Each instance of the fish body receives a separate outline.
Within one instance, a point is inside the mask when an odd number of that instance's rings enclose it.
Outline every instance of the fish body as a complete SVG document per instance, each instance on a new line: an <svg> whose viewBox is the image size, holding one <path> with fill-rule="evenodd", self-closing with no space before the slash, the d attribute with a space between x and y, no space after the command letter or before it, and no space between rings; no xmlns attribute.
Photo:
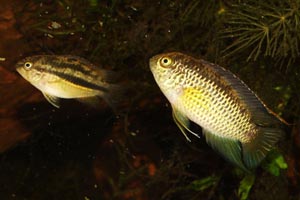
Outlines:
<svg viewBox="0 0 300 200"><path fill-rule="evenodd" d="M257 96L238 78L233 74L225 69L215 64L177 52L156 55L150 59L150 68L157 83L161 90L172 105L173 113L173 117L176 123L188 140L187 131L197 136L197 134L191 131L189 127L191 121L201 126L207 142L226 159L247 171L255 168L283 135L282 124L280 120L273 115L271 113Z"/></svg>
<svg viewBox="0 0 300 200"><path fill-rule="evenodd" d="M96 102L90 100L94 98L102 97L112 106L117 100L121 91L121 87L113 83L115 75L113 72L106 70L100 69L85 59L80 57L68 55L38 55L36 56L27 57L16 64L16 69L21 76L42 92L47 100L56 107L60 107L59 100L60 98L69 99L75 99L87 102Z"/></svg>

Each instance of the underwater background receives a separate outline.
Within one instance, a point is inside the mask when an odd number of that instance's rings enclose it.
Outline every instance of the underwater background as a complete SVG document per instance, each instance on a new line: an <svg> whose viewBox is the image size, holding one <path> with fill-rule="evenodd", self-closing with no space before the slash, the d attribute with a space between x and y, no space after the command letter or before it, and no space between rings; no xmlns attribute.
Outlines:
<svg viewBox="0 0 300 200"><path fill-rule="evenodd" d="M192 1L168 0L161 1L135 0L113 0L109 1L91 0L48 0L42 1L32 0L26 1L16 0L10 1L0 0L0 183L0 199L30 200L35 199L79 200L120 199L130 200L175 199L210 199L214 200L233 199L286 199L300 199L300 70L299 66L300 42L300 0L220 0ZM149 58L157 54L172 51L178 51L216 63L230 70L243 80L264 102L268 107L292 125L286 126L286 136L278 145L277 151L271 152L254 174L245 174L223 159L206 144L204 137L200 139L191 137L193 142L187 142L173 121L170 106L155 82L149 68ZM123 87L132 87L120 109L122 114L117 117L105 102L101 102L99 110L91 108L72 100L65 100L61 109L56 109L46 101L40 92L16 73L14 65L23 57L41 54L67 54L80 56L86 58L97 66L121 73Z"/></svg>

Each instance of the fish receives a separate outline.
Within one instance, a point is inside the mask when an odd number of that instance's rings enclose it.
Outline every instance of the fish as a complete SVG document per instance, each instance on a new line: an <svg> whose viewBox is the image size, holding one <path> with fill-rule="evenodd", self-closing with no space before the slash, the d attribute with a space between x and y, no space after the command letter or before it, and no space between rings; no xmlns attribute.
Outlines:
<svg viewBox="0 0 300 200"><path fill-rule="evenodd" d="M121 86L115 83L118 76L115 72L109 70L101 69L82 57L71 55L35 55L23 59L16 64L16 70L21 76L35 87L42 92L47 101L55 107L60 109L61 99L74 99L88 104L96 108L98 103L99 97L102 98L114 109L122 97L123 91Z"/></svg>
<svg viewBox="0 0 300 200"><path fill-rule="evenodd" d="M172 52L155 55L149 61L150 69L158 86L170 103L172 108L172 113L174 121L189 142L188 132L197 137L201 136L191 130L191 122L202 127L202 132L208 144L216 151L228 161L248 172L252 171L258 166L268 153L284 135L284 131L283 122L276 116L272 112L247 85L232 73L219 65L178 52Z"/></svg>

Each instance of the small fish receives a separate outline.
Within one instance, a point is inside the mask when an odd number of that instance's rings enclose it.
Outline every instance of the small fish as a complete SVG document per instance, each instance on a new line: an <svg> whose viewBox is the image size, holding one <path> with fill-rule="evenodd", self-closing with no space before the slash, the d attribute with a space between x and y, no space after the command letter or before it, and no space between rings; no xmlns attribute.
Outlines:
<svg viewBox="0 0 300 200"><path fill-rule="evenodd" d="M101 97L113 107L119 100L122 90L119 85L114 84L116 75L111 71L100 69L85 59L76 56L68 55L38 55L34 56L28 57L20 61L16 64L16 69L21 76L42 92L47 101L57 108L60 108L60 98L69 99L75 99L96 106L98 97Z"/></svg>
<svg viewBox="0 0 300 200"><path fill-rule="evenodd" d="M150 60L150 68L157 83L161 90L172 105L174 120L188 141L187 131L198 137L200 137L190 129L190 121L191 121L201 126L207 142L215 150L228 160L246 171L253 169L264 159L267 154L284 134L281 121L271 113L257 96L238 78L233 74L225 69L215 64L180 53L176 52L155 55Z"/></svg>

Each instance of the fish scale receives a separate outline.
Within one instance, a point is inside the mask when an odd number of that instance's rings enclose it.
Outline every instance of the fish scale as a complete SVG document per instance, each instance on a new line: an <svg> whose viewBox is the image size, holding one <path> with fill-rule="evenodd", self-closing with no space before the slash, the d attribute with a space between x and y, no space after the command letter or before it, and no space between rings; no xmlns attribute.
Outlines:
<svg viewBox="0 0 300 200"><path fill-rule="evenodd" d="M190 128L190 121L191 121L202 127L207 143L211 146L226 159L234 164L247 171L254 169L264 159L267 154L275 145L284 133L281 120L274 116L270 110L266 108L264 103L238 78L234 74L215 64L177 52L172 52L154 56L150 60L150 68L155 80L163 93L170 102L172 106L173 116L175 122L186 138L189 142L190 140L186 134L191 133L199 138L198 134L193 132Z"/></svg>
<svg viewBox="0 0 300 200"><path fill-rule="evenodd" d="M243 137L245 133L249 132L251 128L249 116L245 114L239 113L240 109L233 101L230 97L221 92L217 87L213 82L209 82L204 79L198 78L199 85L193 89L193 85L197 85L193 82L186 86L188 88L192 88L195 92L192 94L183 92L185 93L182 97L182 103L178 105L177 109L183 112L189 113L188 116L190 119L198 124L202 124L203 128L209 129L213 132L217 133L222 136L233 138L237 138L243 142L247 142L251 138ZM221 93L221 98L217 95ZM229 133L234 133L234 135L229 135ZM221 123L215 123L217 122L223 122ZM238 123L238 126L234 125ZM225 111L227 112L220 112Z"/></svg>

